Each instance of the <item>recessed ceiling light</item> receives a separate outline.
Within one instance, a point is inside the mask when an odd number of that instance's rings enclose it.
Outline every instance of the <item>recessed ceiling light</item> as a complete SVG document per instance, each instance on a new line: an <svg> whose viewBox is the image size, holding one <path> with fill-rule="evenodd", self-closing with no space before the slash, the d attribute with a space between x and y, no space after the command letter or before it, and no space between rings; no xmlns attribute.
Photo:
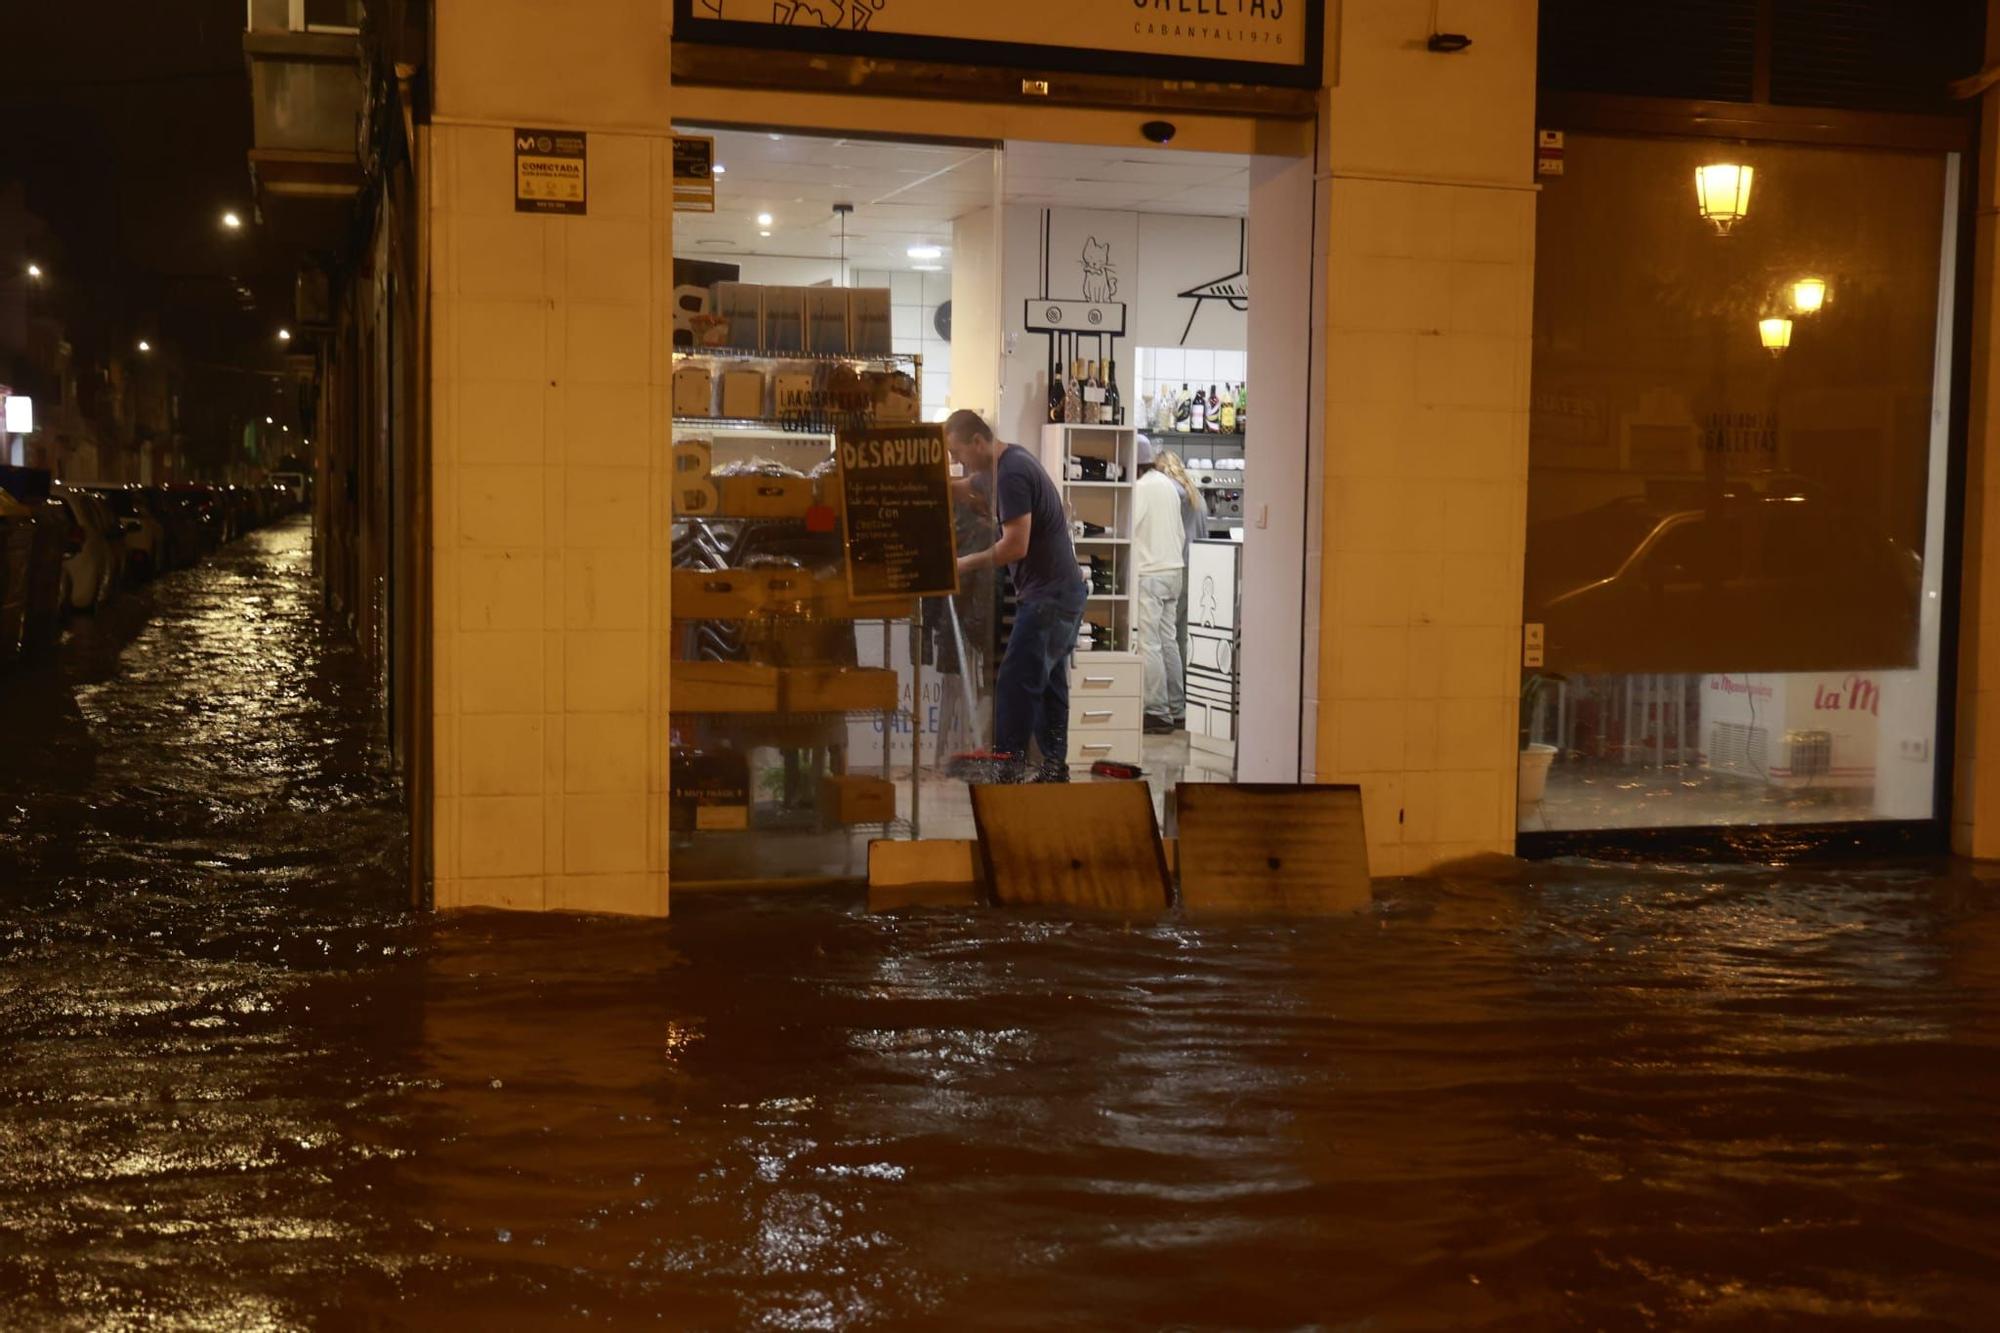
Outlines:
<svg viewBox="0 0 2000 1333"><path fill-rule="evenodd" d="M769 229L761 229L759 232L760 237L764 237L768 238L773 234Z"/></svg>
<svg viewBox="0 0 2000 1333"><path fill-rule="evenodd" d="M760 227L770 227L774 222L773 216L769 212L757 214L756 221Z"/></svg>
<svg viewBox="0 0 2000 1333"><path fill-rule="evenodd" d="M768 136L772 142L781 141L783 136L779 134L773 133Z"/></svg>
<svg viewBox="0 0 2000 1333"><path fill-rule="evenodd" d="M725 174L726 168L722 163L717 163L712 166L712 174L718 176Z"/></svg>
<svg viewBox="0 0 2000 1333"><path fill-rule="evenodd" d="M912 265L912 270L920 272L943 272L943 266L936 264L929 264L919 263Z"/></svg>
<svg viewBox="0 0 2000 1333"><path fill-rule="evenodd" d="M919 260L935 260L941 258L943 253L942 248L934 245L916 245L908 248L907 253L909 258Z"/></svg>

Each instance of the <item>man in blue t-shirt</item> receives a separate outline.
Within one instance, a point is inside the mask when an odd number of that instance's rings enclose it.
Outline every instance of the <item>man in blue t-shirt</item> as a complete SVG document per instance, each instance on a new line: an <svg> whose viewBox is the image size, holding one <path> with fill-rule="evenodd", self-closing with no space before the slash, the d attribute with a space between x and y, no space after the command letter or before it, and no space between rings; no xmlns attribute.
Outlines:
<svg viewBox="0 0 2000 1333"><path fill-rule="evenodd" d="M1019 604L996 678L994 750L1015 762L1017 775L1035 781L1067 781L1067 731L1069 712L1069 659L1075 648L1087 592L1071 542L1069 521L1059 490L1034 456L1018 445L998 443L983 417L962 409L945 422L945 443L966 476L956 485L985 501L990 496L998 519L999 536L993 547L959 556L960 575L999 565L1007 565ZM1029 739L1041 753L1039 765L1029 766Z"/></svg>

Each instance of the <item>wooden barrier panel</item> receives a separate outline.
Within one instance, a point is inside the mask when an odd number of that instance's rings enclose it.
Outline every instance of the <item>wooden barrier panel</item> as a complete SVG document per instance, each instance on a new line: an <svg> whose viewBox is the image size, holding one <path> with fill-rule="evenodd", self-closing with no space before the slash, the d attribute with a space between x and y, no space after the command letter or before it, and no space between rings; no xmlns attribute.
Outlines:
<svg viewBox="0 0 2000 1333"><path fill-rule="evenodd" d="M1177 787L1178 862L1181 903L1187 910L1319 914L1366 908L1372 898L1359 787L1351 785L1228 784L1181 784Z"/></svg>
<svg viewBox="0 0 2000 1333"><path fill-rule="evenodd" d="M999 906L1064 905L1114 911L1161 911L1170 904L1170 882L1148 785L1140 782L972 786L970 791L991 900Z"/></svg>

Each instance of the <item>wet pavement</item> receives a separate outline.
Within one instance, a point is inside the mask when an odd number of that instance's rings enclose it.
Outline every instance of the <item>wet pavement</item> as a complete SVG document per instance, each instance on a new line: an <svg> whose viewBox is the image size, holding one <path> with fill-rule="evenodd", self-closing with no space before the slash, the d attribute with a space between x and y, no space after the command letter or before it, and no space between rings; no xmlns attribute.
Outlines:
<svg viewBox="0 0 2000 1333"><path fill-rule="evenodd" d="M1541 869L1516 878L1384 886L1366 915L1320 924L1123 922L998 913L867 914L852 897L680 899L670 923L406 913L395 786L370 757L357 664L314 611L302 528L259 533L75 633L58 663L0 685L0 1328L1071 1327L1988 1327L2000 1293L2000 916L1991 887L1949 867L1814 871Z"/></svg>

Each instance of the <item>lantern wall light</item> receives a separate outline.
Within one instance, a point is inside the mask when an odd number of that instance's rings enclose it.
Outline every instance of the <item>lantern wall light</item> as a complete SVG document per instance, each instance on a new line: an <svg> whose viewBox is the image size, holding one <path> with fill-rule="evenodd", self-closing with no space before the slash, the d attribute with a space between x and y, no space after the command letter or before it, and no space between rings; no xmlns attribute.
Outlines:
<svg viewBox="0 0 2000 1333"><path fill-rule="evenodd" d="M1731 228L1747 214L1755 169L1747 165L1720 163L1698 167L1695 172L1698 203L1701 216L1714 224L1720 234L1727 235Z"/></svg>
<svg viewBox="0 0 2000 1333"><path fill-rule="evenodd" d="M1796 313L1806 315L1817 313L1823 307L1828 291L1827 283L1821 278L1810 277L1799 280L1792 285L1791 294L1793 308Z"/></svg>
<svg viewBox="0 0 2000 1333"><path fill-rule="evenodd" d="M1790 345L1794 321L1783 317L1768 317L1759 321L1759 334L1763 347L1774 355L1785 351Z"/></svg>

